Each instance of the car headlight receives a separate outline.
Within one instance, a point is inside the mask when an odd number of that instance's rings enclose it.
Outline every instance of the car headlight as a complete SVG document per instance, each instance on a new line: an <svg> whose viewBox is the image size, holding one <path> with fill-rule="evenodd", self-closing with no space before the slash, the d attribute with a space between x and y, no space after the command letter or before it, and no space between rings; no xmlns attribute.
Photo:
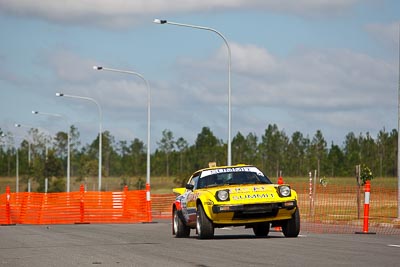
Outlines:
<svg viewBox="0 0 400 267"><path fill-rule="evenodd" d="M216 196L217 200L222 201L228 201L229 199L229 191L227 190L220 190L216 192Z"/></svg>
<svg viewBox="0 0 400 267"><path fill-rule="evenodd" d="M290 187L286 185L283 185L278 187L279 195L282 197L287 197L291 195L291 189Z"/></svg>

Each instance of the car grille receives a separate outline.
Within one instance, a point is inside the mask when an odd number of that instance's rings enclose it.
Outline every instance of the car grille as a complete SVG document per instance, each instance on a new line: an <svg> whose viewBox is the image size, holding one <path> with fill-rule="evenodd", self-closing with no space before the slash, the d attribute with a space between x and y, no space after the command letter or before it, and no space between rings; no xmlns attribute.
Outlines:
<svg viewBox="0 0 400 267"><path fill-rule="evenodd" d="M278 212L279 209L277 204L249 204L243 206L243 209L238 210L234 211L233 219L249 219L268 218L277 216Z"/></svg>

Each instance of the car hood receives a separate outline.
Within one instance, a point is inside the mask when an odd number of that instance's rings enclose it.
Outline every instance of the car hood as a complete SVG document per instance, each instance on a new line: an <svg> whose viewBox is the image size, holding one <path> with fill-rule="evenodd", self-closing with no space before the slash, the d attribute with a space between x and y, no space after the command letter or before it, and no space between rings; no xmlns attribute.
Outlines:
<svg viewBox="0 0 400 267"><path fill-rule="evenodd" d="M254 185L234 185L201 189L203 191L205 191L214 196L215 196L216 192L220 190L228 190L230 198L229 199L231 203L252 203L269 202L273 202L282 199L278 194L277 189L278 185L274 184L264 184L262 185L256 184ZM295 197L295 193L292 189L292 197L287 197L284 199L290 199Z"/></svg>

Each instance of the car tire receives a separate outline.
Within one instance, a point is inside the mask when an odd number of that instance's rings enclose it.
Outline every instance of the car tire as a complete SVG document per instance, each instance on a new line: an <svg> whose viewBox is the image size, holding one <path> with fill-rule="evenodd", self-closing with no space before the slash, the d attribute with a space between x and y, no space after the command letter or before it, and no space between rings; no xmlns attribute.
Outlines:
<svg viewBox="0 0 400 267"><path fill-rule="evenodd" d="M266 222L262 223L258 223L253 226L253 231L256 237L267 237L269 233L270 228L270 224L269 222Z"/></svg>
<svg viewBox="0 0 400 267"><path fill-rule="evenodd" d="M201 204L197 206L196 227L196 228L199 240L200 239L209 239L214 237L214 227L211 220L207 217L203 208Z"/></svg>
<svg viewBox="0 0 400 267"><path fill-rule="evenodd" d="M297 207L296 210L292 216L292 218L291 219L286 221L282 226L282 231L285 237L296 237L299 235L300 229L300 215L299 210Z"/></svg>
<svg viewBox="0 0 400 267"><path fill-rule="evenodd" d="M186 226L180 217L178 211L175 209L174 209L172 222L173 226L172 231L173 229L173 236L174 234L176 238L182 238L189 237L190 235L190 228Z"/></svg>

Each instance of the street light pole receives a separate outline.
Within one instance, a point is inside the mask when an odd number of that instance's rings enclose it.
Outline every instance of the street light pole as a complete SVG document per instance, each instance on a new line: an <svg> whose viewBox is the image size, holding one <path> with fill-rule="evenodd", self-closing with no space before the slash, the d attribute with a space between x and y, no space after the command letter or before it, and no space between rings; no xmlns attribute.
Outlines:
<svg viewBox="0 0 400 267"><path fill-rule="evenodd" d="M144 77L144 76L139 73L132 71L116 69L99 66L93 66L93 69L98 70L102 70L120 73L123 73L137 76L142 79L145 83L147 88L147 153L146 174L146 199L149 204L150 202L150 151L150 147L151 115L151 94L150 87L148 82ZM151 211L148 212L150 212L149 217L151 221Z"/></svg>
<svg viewBox="0 0 400 267"><path fill-rule="evenodd" d="M67 130L67 190L65 191L70 192L70 128L68 122L68 121L65 116L58 114L41 112L37 111L32 111L32 114L46 115L47 116L58 117L64 119L68 127Z"/></svg>
<svg viewBox="0 0 400 267"><path fill-rule="evenodd" d="M31 143L28 139L28 165L30 168L31 162ZM33 128L33 127L26 125L24 125L16 123L14 126L18 128L22 127L29 128Z"/></svg>
<svg viewBox="0 0 400 267"><path fill-rule="evenodd" d="M397 149L397 164L398 192L398 197L397 201L398 211L397 219L400 220L400 23L399 25L399 48L398 70L398 117L398 127L397 132L398 136Z"/></svg>
<svg viewBox="0 0 400 267"><path fill-rule="evenodd" d="M228 42L224 35L218 31L212 28L202 26L186 24L178 23L165 20L158 19L154 19L153 23L162 24L168 24L178 26L193 28L203 30L211 31L219 35L223 40L227 48L228 54L228 140L227 144L228 148L227 155L227 164L229 167L232 163L231 158L231 123L232 119L231 112L231 50Z"/></svg>
<svg viewBox="0 0 400 267"><path fill-rule="evenodd" d="M19 149L15 143L16 155L16 193L20 192L19 191Z"/></svg>
<svg viewBox="0 0 400 267"><path fill-rule="evenodd" d="M14 145L14 147L16 151L16 191L14 192L19 193L19 157L18 152L19 154L19 149L16 142L16 135L9 133L11 134ZM6 137L6 135L5 134L1 134L1 137Z"/></svg>
<svg viewBox="0 0 400 267"><path fill-rule="evenodd" d="M62 93L56 93L56 96L61 97L66 97L80 99L87 100L92 102L96 104L98 110L99 118L99 143L98 168L98 191L101 191L102 179L102 110L100 104L95 99L88 97L72 95L70 95Z"/></svg>

